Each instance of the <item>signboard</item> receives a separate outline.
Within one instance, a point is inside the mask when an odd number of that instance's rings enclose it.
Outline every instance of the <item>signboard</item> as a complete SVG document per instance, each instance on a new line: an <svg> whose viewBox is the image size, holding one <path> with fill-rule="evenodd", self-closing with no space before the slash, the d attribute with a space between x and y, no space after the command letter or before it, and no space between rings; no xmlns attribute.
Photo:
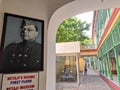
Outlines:
<svg viewBox="0 0 120 90"><path fill-rule="evenodd" d="M38 90L38 73L21 73L23 74L19 73L21 74L4 74L3 77L2 86L2 90Z"/></svg>

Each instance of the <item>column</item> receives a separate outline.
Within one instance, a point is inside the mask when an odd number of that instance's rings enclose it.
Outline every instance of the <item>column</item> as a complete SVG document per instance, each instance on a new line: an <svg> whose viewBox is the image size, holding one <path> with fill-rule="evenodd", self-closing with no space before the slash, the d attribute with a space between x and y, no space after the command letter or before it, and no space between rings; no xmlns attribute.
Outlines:
<svg viewBox="0 0 120 90"><path fill-rule="evenodd" d="M114 48L114 52L116 63L117 73L119 85L120 85L120 72L119 67L118 54L116 48L114 46L113 50Z"/></svg>
<svg viewBox="0 0 120 90"><path fill-rule="evenodd" d="M107 59L108 57L107 61L108 59L108 64L109 74L110 80L113 80L112 69L111 71L110 59L109 53L107 53Z"/></svg>
<svg viewBox="0 0 120 90"><path fill-rule="evenodd" d="M102 73L101 61L100 59L99 61L100 69L100 73Z"/></svg>
<svg viewBox="0 0 120 90"><path fill-rule="evenodd" d="M101 58L101 64L102 70L102 74L104 74L104 69L103 60Z"/></svg>
<svg viewBox="0 0 120 90"><path fill-rule="evenodd" d="M80 83L80 73L79 66L80 68L79 63L79 58L76 54L76 63L77 75L77 80L78 86Z"/></svg>
<svg viewBox="0 0 120 90"><path fill-rule="evenodd" d="M104 69L105 75L106 76L108 76L106 64L106 59L104 57L104 63L105 71Z"/></svg>
<svg viewBox="0 0 120 90"><path fill-rule="evenodd" d="M102 73L101 64L99 60L100 69L100 73Z"/></svg>

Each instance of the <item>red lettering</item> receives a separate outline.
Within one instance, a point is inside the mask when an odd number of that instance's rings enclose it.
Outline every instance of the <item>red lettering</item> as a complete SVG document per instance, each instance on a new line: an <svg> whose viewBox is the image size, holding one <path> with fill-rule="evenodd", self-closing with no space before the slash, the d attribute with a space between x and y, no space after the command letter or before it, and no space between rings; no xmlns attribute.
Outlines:
<svg viewBox="0 0 120 90"><path fill-rule="evenodd" d="M19 89L18 85L17 87L10 87L5 90L19 90Z"/></svg>
<svg viewBox="0 0 120 90"><path fill-rule="evenodd" d="M35 75L30 75L28 76L24 76L24 79L35 78Z"/></svg>
<svg viewBox="0 0 120 90"><path fill-rule="evenodd" d="M16 80L24 78L21 76L10 76L12 77L7 77L7 80Z"/></svg>
<svg viewBox="0 0 120 90"><path fill-rule="evenodd" d="M26 85L24 86L20 86L20 90L21 89L33 88L36 86L32 85Z"/></svg>

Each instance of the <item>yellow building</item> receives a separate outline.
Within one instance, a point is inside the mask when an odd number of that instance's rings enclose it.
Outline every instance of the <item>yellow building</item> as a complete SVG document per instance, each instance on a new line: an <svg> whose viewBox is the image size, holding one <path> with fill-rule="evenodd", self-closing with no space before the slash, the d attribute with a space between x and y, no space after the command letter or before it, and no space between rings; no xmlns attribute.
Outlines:
<svg viewBox="0 0 120 90"><path fill-rule="evenodd" d="M85 62L83 58L80 58L79 61L80 72L83 72L84 70Z"/></svg>

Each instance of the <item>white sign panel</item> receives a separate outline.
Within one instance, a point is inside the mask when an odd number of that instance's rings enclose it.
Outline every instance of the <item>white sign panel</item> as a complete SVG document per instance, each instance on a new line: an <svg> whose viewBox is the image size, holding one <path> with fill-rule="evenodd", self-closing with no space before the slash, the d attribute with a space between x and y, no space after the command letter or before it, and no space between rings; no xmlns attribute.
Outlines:
<svg viewBox="0 0 120 90"><path fill-rule="evenodd" d="M38 90L38 73L23 73L21 74L4 74L3 77L2 86L2 90Z"/></svg>

